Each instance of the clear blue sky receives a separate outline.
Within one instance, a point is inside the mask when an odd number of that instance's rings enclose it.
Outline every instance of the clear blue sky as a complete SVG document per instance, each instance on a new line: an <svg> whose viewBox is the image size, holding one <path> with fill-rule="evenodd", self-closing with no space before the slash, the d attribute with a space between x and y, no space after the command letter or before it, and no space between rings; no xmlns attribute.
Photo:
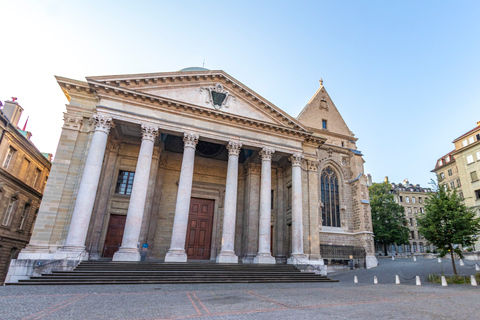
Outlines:
<svg viewBox="0 0 480 320"><path fill-rule="evenodd" d="M292 115L296 117L318 88L320 78L350 128L358 138L358 147L365 154L365 173L371 173L377 183L387 176L395 183L406 178L425 187L433 175L430 171L438 158L453 149L452 140L474 127L480 119L480 1L125 1L16 1L0 2L0 34L2 41L0 65L0 97L3 101L15 95L25 111L20 126L30 116L27 129L33 132L33 141L42 151L54 152L59 136L66 101L53 76L58 75L81 80L86 76L116 74L171 71L190 66L201 66L204 59L206 69L222 69Z"/></svg>

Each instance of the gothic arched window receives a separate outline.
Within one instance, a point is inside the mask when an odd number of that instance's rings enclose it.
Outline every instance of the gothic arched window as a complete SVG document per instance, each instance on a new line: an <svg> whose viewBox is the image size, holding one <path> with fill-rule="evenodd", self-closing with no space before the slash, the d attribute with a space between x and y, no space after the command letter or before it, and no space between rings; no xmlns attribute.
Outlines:
<svg viewBox="0 0 480 320"><path fill-rule="evenodd" d="M340 213L338 179L336 174L331 167L327 167L322 170L321 177L321 200L323 204L322 211L322 226L340 227Z"/></svg>

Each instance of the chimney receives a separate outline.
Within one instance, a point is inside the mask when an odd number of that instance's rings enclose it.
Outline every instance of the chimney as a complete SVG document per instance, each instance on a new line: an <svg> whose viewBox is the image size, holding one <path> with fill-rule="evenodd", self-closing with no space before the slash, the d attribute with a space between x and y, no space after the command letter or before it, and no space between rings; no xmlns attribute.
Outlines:
<svg viewBox="0 0 480 320"><path fill-rule="evenodd" d="M11 123L17 128L18 124L20 118L23 111L23 108L17 103L16 98L12 98L12 101L5 101L5 103L2 110L4 114Z"/></svg>

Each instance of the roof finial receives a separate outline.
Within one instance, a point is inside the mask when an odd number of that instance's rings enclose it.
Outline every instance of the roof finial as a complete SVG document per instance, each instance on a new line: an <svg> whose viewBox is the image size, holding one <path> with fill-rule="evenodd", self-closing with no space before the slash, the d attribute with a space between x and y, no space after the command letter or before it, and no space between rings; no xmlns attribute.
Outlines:
<svg viewBox="0 0 480 320"><path fill-rule="evenodd" d="M319 81L321 87L322 85L323 87L323 80L321 77Z"/></svg>

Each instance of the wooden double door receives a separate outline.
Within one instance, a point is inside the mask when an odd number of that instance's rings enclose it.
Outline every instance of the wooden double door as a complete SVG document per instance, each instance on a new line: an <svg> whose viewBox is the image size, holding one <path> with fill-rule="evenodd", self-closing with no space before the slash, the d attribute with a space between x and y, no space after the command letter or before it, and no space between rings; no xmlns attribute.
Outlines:
<svg viewBox="0 0 480 320"><path fill-rule="evenodd" d="M112 258L114 254L120 247L123 239L126 217L125 215L117 215L111 214L108 227L104 246L103 251L103 257Z"/></svg>
<svg viewBox="0 0 480 320"><path fill-rule="evenodd" d="M211 245L212 232L214 208L214 200L191 198L186 239L186 245L185 249L187 254L187 259L195 259L206 260L210 259Z"/></svg>

